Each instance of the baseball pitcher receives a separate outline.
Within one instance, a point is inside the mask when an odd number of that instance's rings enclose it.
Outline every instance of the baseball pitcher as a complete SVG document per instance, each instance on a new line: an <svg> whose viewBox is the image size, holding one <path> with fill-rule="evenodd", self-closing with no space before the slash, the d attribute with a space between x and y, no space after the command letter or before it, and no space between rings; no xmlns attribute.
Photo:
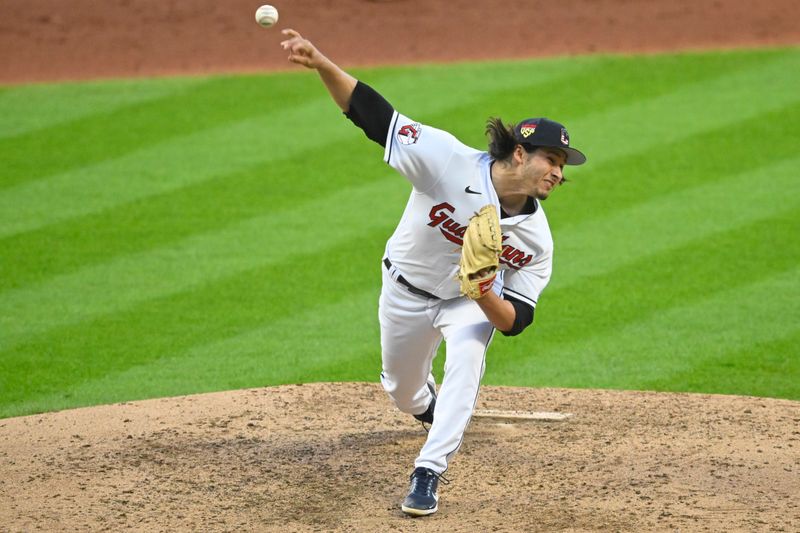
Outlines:
<svg viewBox="0 0 800 533"><path fill-rule="evenodd" d="M545 118L531 118L509 126L494 117L487 122L488 151L480 151L464 145L447 132L420 123L396 111L378 92L343 71L297 32L287 28L281 47L289 53L289 61L316 70L338 107L370 139L384 147L384 161L411 182L413 189L401 220L387 244L381 263L383 282L379 302L382 360L381 384L396 406L429 426L427 438L415 461L408 493L400 508L411 516L430 515L438 510L438 485L460 445L477 401L488 348L496 329L505 335L518 335L532 323L536 304L551 275L553 247L550 229L541 203L564 181L563 166L584 164L586 157L572 146L565 126ZM446 343L445 372L438 394L432 372L432 362L442 341Z"/></svg>

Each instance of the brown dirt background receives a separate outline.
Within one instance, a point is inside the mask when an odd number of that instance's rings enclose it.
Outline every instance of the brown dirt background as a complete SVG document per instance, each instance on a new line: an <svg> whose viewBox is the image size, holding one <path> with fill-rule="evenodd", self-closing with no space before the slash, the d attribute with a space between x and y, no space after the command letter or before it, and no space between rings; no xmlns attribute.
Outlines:
<svg viewBox="0 0 800 533"><path fill-rule="evenodd" d="M800 43L800 3L795 0L771 0L755 3L744 0L559 0L555 1L459 0L274 0L280 12L279 26L265 31L254 23L254 13L261 1L239 0L1 0L0 11L0 83L216 72L246 72L288 68L281 48L279 28L292 27L312 39L328 55L345 66L547 56L600 52L654 51L794 44Z"/></svg>
<svg viewBox="0 0 800 533"><path fill-rule="evenodd" d="M448 476L453 483L442 487L440 513L423 519L409 519L398 510L413 460L425 437L417 422L393 409L378 384L307 384L127 403L0 420L0 531L800 531L800 402L758 398L662 393L484 387L478 408L568 412L574 416L562 422L474 419ZM293 27L312 38L326 53L345 66L549 56L604 52L618 53L800 44L800 1L773 0L755 5L743 0L565 0L558 2L523 2L450 0L294 0L274 3L282 12L278 28ZM287 68L278 31L258 28L252 16L260 2L236 0L2 0L0 7L0 84L138 76L266 71Z"/></svg>

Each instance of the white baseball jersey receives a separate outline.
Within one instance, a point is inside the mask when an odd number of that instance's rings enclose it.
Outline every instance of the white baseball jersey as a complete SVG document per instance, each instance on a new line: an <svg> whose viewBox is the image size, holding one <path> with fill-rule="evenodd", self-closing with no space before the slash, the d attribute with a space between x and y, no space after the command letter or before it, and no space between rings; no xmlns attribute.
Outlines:
<svg viewBox="0 0 800 533"><path fill-rule="evenodd" d="M401 220L386 247L386 255L398 272L413 285L443 299L459 297L459 285L456 278L464 234L470 217L486 204L493 204L500 211L499 201L491 179L492 158L486 153L466 146L449 133L414 121L394 111L385 146L384 160L412 183L413 189ZM539 202L534 213L502 218L503 247L500 259L501 270L494 285L496 294L505 293L534 307L551 276L553 244L548 222Z"/></svg>

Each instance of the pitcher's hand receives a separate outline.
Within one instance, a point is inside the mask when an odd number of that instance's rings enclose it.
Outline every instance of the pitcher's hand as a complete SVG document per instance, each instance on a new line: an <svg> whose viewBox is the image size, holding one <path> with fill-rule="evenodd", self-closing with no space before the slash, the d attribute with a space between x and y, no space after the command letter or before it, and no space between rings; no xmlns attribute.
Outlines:
<svg viewBox="0 0 800 533"><path fill-rule="evenodd" d="M288 61L302 65L308 68L317 69L324 64L327 59L310 41L304 38L296 31L292 29L283 29L282 34L289 36L289 38L281 42L281 47L289 52Z"/></svg>

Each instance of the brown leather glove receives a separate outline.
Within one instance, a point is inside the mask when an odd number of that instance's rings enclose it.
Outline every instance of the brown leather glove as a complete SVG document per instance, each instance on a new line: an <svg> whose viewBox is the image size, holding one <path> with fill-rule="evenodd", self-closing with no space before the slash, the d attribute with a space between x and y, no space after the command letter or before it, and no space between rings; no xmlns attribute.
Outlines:
<svg viewBox="0 0 800 533"><path fill-rule="evenodd" d="M471 218L464 236L458 278L460 285L461 294L473 299L479 299L492 289L499 265L499 255L502 249L502 235L497 210L494 205L486 205Z"/></svg>

